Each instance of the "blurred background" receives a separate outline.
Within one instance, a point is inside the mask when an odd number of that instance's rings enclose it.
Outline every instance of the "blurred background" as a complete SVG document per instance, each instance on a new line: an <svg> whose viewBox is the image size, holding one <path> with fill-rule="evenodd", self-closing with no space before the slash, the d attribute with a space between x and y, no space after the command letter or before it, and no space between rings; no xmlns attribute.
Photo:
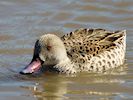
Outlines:
<svg viewBox="0 0 133 100"><path fill-rule="evenodd" d="M48 100L110 100L133 100L133 37L133 0L0 0L0 70L0 100ZM125 65L114 71L107 73L101 74L97 74L81 73L75 76L45 74L41 76L22 76L17 73L28 64L32 58L34 44L37 38L42 35L46 33L53 33L61 36L74 30L80 28L103 28L112 31L127 29L127 46L126 61Z"/></svg>

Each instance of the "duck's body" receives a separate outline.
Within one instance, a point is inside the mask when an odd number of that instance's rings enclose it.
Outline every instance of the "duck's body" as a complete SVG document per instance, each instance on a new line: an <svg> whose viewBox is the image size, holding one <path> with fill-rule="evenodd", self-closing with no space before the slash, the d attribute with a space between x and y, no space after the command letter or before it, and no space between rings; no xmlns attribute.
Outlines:
<svg viewBox="0 0 133 100"><path fill-rule="evenodd" d="M50 63L54 62L54 64L53 68L56 68L60 73L64 73L68 74L86 71L93 72L100 72L105 71L109 69L117 67L123 64L125 59L126 43L126 31L124 30L125 31L110 32L103 29L79 29L75 31L70 33L71 34L64 35L61 39L55 35L51 34L47 34L40 37L40 39L36 43L33 60L35 57L35 55L45 63L47 61L53 61ZM26 72L28 71L25 69L26 71L24 71L22 72Z"/></svg>
<svg viewBox="0 0 133 100"><path fill-rule="evenodd" d="M126 32L124 31L110 32L103 29L80 29L73 32L72 33L62 37L62 39L65 45L69 59L75 64L77 71L87 71L98 72L105 71L111 68L117 67L123 64L124 62L125 57L126 41Z"/></svg>

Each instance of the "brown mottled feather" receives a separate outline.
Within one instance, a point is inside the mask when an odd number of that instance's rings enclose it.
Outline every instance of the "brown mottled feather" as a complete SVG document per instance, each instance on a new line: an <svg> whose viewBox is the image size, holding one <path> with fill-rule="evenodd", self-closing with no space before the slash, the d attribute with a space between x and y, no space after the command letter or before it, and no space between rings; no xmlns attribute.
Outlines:
<svg viewBox="0 0 133 100"><path fill-rule="evenodd" d="M113 49L117 46L117 43L122 43L121 38L123 37L124 33L123 31L112 32L104 30L105 29L82 29L82 28L77 30L73 32L72 32L69 34L65 35L61 38L63 41L65 45L67 52L68 55L71 60L75 59L76 55L77 55L81 58L85 56L87 60L89 56L89 59L91 59L91 57L96 56L103 52L108 50Z"/></svg>

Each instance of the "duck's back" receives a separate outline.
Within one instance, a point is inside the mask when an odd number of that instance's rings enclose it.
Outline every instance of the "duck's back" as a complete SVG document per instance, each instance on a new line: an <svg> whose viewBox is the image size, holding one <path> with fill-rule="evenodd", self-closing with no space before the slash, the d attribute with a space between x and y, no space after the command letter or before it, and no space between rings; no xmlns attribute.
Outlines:
<svg viewBox="0 0 133 100"><path fill-rule="evenodd" d="M66 48L68 56L71 60L71 61L75 63L75 64L79 70L80 71L94 71L94 72L98 71L102 71L107 70L111 68L117 67L123 64L124 63L126 44L126 31L119 31L113 32L107 31L103 29L79 29L75 31L63 36L61 39L62 39Z"/></svg>

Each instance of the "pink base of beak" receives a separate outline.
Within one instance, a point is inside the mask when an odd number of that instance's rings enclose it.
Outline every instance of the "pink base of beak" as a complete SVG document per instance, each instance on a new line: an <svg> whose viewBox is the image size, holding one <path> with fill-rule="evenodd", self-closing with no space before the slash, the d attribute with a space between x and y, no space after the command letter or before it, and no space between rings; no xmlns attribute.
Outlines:
<svg viewBox="0 0 133 100"><path fill-rule="evenodd" d="M29 64L25 69L20 72L22 74L29 74L33 73L37 71L41 68L41 61L38 59L34 61Z"/></svg>

